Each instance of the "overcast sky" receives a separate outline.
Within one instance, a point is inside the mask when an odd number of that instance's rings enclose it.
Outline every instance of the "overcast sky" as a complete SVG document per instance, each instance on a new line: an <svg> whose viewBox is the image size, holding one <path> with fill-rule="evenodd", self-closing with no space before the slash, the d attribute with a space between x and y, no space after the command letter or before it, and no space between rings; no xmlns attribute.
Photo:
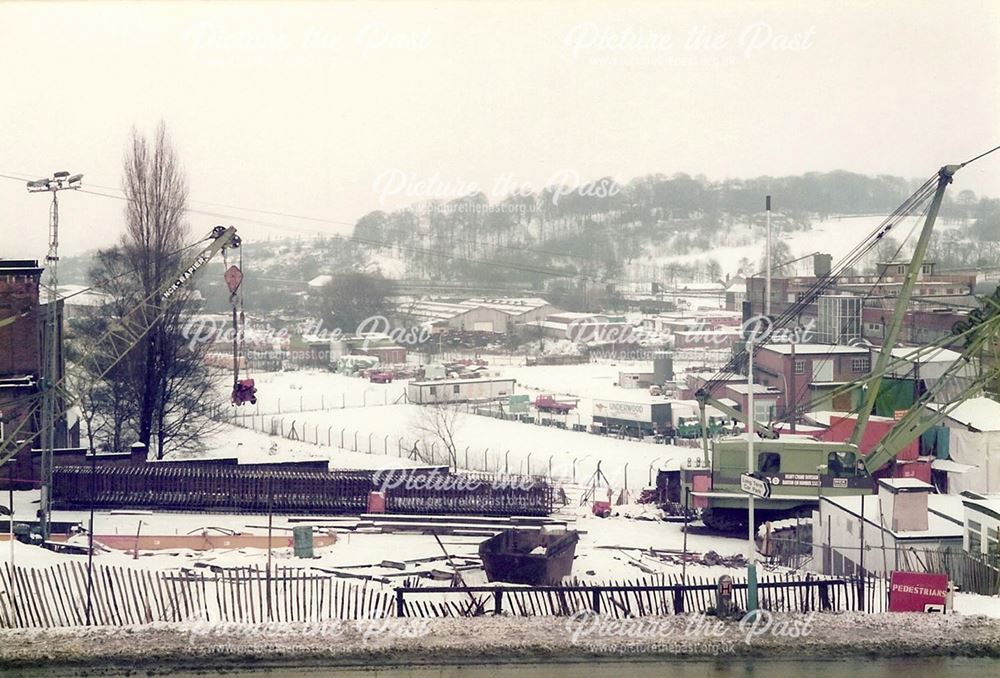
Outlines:
<svg viewBox="0 0 1000 678"><path fill-rule="evenodd" d="M84 185L103 194L120 185L121 159L131 126L150 132L161 118L167 123L188 175L192 207L226 216L190 215L195 232L220 222L235 223L246 239L319 231L344 232L349 226L239 211L237 206L352 223L368 211L480 189L494 198L513 187L539 188L553 181L682 172L719 178L837 170L926 178L940 165L964 160L1000 142L1000 2L698 2L628 2L186 3L0 3L0 173L24 177L64 170L84 173ZM22 182L0 178L0 257L42 258L46 249L46 196L27 195ZM114 242L121 231L121 201L93 195L62 193L61 251L67 255ZM1000 152L959 173L953 188L1000 197Z"/></svg>

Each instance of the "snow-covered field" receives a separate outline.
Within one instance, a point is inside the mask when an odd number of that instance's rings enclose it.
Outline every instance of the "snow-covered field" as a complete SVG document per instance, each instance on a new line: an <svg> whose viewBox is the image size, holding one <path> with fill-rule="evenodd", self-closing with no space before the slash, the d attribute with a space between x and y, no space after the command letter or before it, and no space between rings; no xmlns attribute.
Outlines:
<svg viewBox="0 0 1000 678"><path fill-rule="evenodd" d="M832 254L834 264L841 259L878 227L885 217L877 215L865 216L832 217L814 222L811 229L772 235L788 244L792 259L805 256L817 251ZM636 260L638 264L645 266L662 266L672 263L685 264L714 260L719 263L723 274L736 275L740 267L740 260L747 259L755 265L763 256L765 245L765 229L761 227L734 226L733 232L739 244L729 245L722 243L708 251L701 251L680 255L663 254ZM897 225L889 234L899 242L904 242L915 220L911 217ZM807 261L800 265L811 273L811 262ZM949 224L939 224L939 230L947 229Z"/></svg>
<svg viewBox="0 0 1000 678"><path fill-rule="evenodd" d="M258 407L235 410L241 431L233 432L229 427L209 438L207 454L214 456L238 456L242 459L328 456L336 468L383 467L386 462L379 457L405 457L417 443L424 462L447 463L443 448L427 432L428 409L396 401L406 386L402 381L387 385L371 384L364 379L316 371L263 374ZM676 468L680 463L701 458L696 448L640 442L492 418L463 411L456 413L453 429L459 466L470 470L551 475L584 484L596 471L598 462L612 488L636 490L646 485L658 466ZM499 367L501 374L518 379L517 393L551 393L578 399L578 409L560 418L567 424L590 425L593 398L644 400L649 398L645 391L615 386L620 370L651 369L651 362L604 362L569 366ZM344 394L358 402L365 397L369 406L340 407L338 398L324 400L327 409L298 409L298 402L316 401L326 393ZM253 433L245 428L266 432L284 431L286 438ZM292 408L276 410L279 399ZM294 426L296 440L286 440ZM363 454L349 454L331 447Z"/></svg>

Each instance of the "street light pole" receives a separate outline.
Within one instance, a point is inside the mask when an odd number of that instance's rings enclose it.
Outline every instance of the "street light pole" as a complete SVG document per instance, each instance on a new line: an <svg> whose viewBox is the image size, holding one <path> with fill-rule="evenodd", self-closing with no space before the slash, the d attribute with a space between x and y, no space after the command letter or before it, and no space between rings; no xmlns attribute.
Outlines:
<svg viewBox="0 0 1000 678"><path fill-rule="evenodd" d="M770 317L771 313L772 268L771 225L771 196L767 194L766 199L766 283L764 312L766 316Z"/></svg>
<svg viewBox="0 0 1000 678"><path fill-rule="evenodd" d="M752 476L755 470L754 457L754 445L756 433L755 427L754 380L753 366L754 352L754 336L747 341L746 349L748 354L748 387L746 421L747 445L747 473ZM749 552L748 569L747 612L751 614L755 613L757 609L756 549L755 510L755 498L753 494L748 494L748 540Z"/></svg>
<svg viewBox="0 0 1000 678"><path fill-rule="evenodd" d="M59 221L57 193L62 190L77 189L81 186L82 174L71 175L64 171L54 173L52 177L27 182L26 187L29 193L48 192L52 194L49 227L49 249L45 260L48 273L47 317L45 351L45 366L43 370L43 417L41 429L43 450L40 472L41 488L39 514L42 537L46 541L50 535L51 488L53 457L53 450L55 446L55 407L56 395L54 385L58 380L61 348L61 342L59 337L58 286L58 233Z"/></svg>

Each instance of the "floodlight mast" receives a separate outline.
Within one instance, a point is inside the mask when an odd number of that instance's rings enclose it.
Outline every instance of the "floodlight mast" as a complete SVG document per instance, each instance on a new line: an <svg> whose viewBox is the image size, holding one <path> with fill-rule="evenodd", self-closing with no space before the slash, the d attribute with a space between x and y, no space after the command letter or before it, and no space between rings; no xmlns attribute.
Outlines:
<svg viewBox="0 0 1000 678"><path fill-rule="evenodd" d="M48 540L50 533L51 492L53 455L55 444L55 428L56 390L54 386L59 380L60 347L58 309L58 237L59 219L57 194L62 190L74 190L81 187L83 174L70 175L68 171L54 172L52 177L28 181L26 187L29 193L51 192L52 196L49 225L49 249L45 260L48 273L47 290L47 316L45 350L45 366L43 370L42 389L43 399L42 438L43 446L40 471L41 491L39 511L40 527L43 539Z"/></svg>

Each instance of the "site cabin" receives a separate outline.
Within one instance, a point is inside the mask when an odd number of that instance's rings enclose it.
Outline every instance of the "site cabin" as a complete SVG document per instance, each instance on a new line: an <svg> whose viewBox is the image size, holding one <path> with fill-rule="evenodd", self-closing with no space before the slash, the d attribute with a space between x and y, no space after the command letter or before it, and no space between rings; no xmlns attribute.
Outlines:
<svg viewBox="0 0 1000 678"><path fill-rule="evenodd" d="M818 504L820 496L855 495L872 490L872 479L859 464L863 456L854 445L819 441L803 436L786 436L779 439L756 439L754 446L754 475L771 483L771 496L767 499L758 499L755 503L755 523L810 515ZM747 473L747 441L742 438L715 441L711 449L711 468L687 468L682 471L684 489L689 492L692 508L701 510L704 524L719 530L735 530L745 526L747 521L747 494L741 490L740 475Z"/></svg>
<svg viewBox="0 0 1000 678"><path fill-rule="evenodd" d="M516 380L511 378L472 378L470 379L447 379L410 382L407 386L407 399L411 404L463 403L476 401L505 400L514 393Z"/></svg>
<svg viewBox="0 0 1000 678"><path fill-rule="evenodd" d="M669 435L673 432L671 410L671 403L663 401L623 401L595 399L593 403L593 414L594 432L608 434L622 433L631 437L641 437L649 435Z"/></svg>

